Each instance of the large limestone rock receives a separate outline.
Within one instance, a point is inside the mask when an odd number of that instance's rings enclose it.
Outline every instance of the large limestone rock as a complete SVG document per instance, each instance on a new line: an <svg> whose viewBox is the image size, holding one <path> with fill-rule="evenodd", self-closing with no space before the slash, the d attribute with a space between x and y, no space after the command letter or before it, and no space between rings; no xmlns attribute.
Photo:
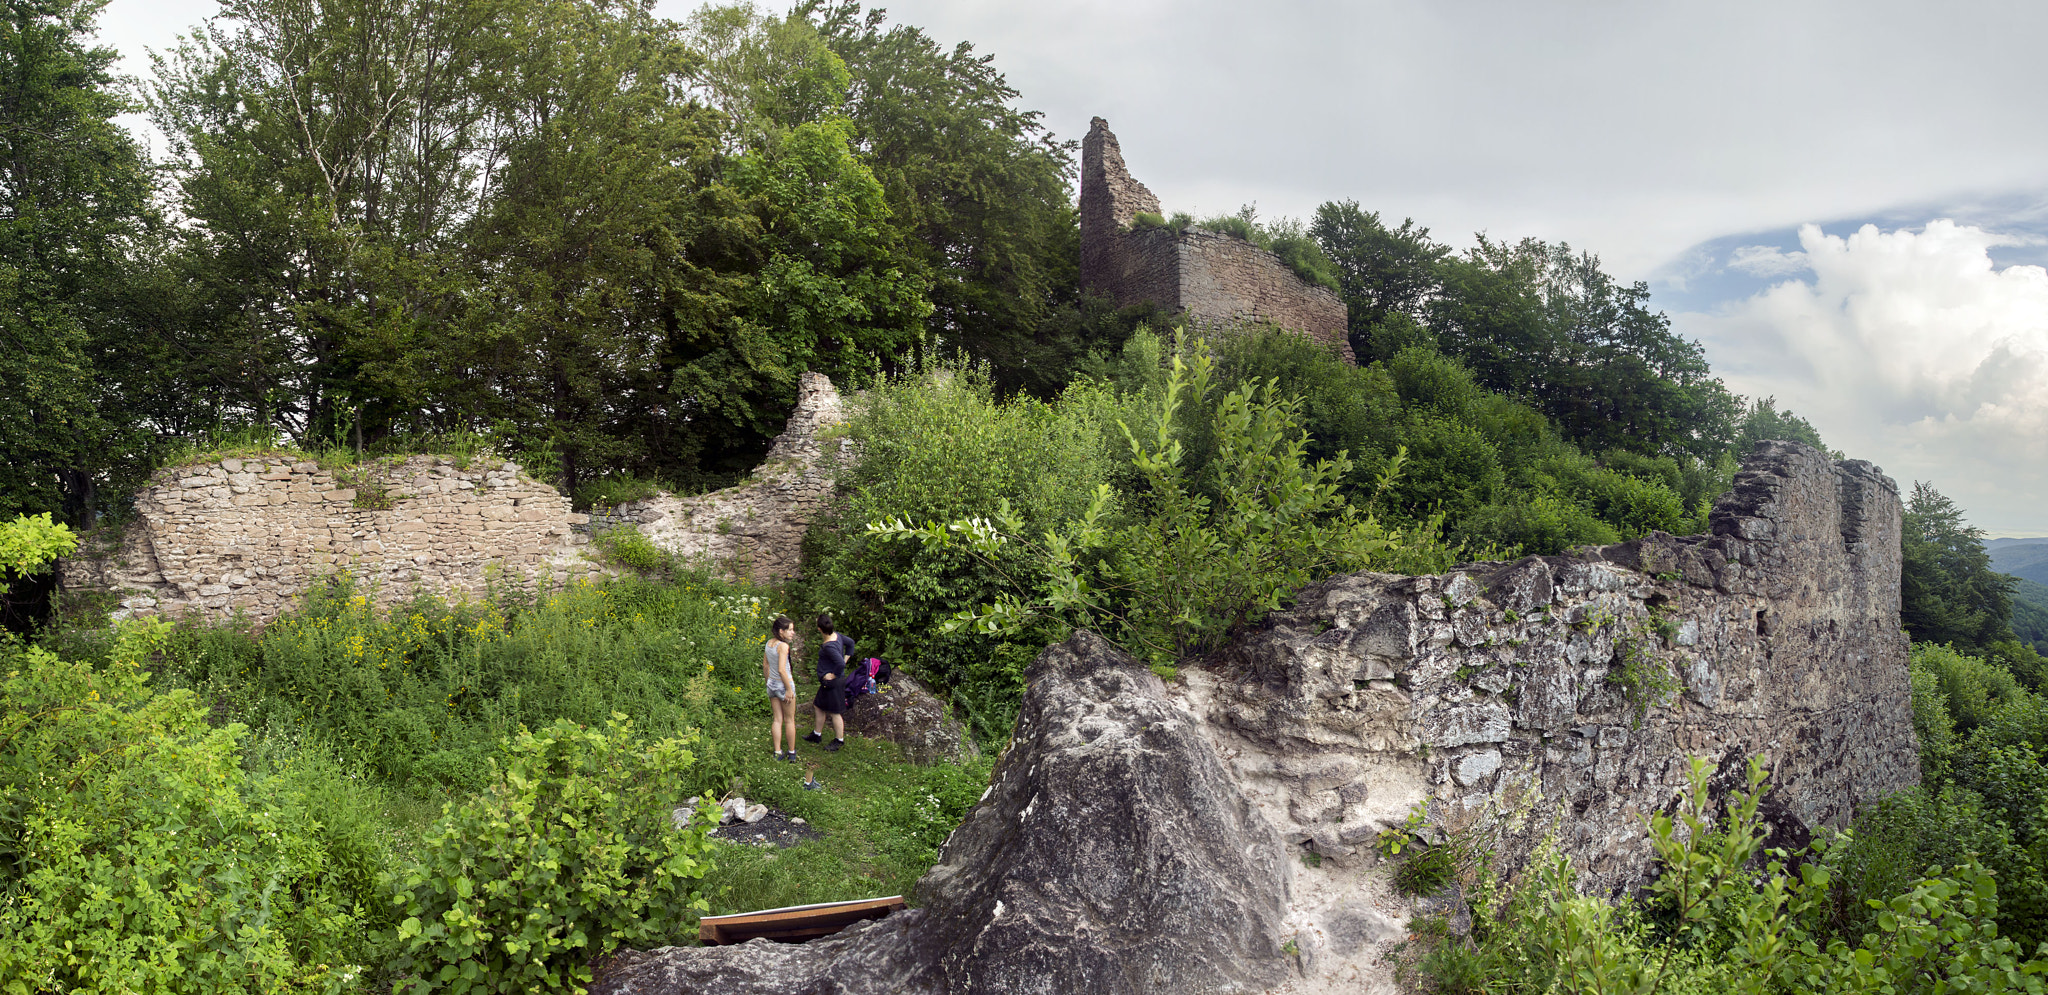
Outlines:
<svg viewBox="0 0 2048 995"><path fill-rule="evenodd" d="M979 751L962 724L951 715L944 703L911 678L899 673L887 688L858 697L843 715L846 735L891 741L899 745L907 759L920 764L963 760ZM808 722L815 709L808 701L800 707L800 725Z"/></svg>
<svg viewBox="0 0 2048 995"><path fill-rule="evenodd" d="M1282 919L1286 896L1281 840L1238 790L1206 739L1200 719L1172 701L1156 675L1085 631L1042 654L1034 664L1014 744L997 768L988 794L947 842L938 863L918 887L922 907L796 948L761 941L715 949L671 948L619 957L596 990L627 995L933 992L1021 995L1256 992L1285 978Z"/></svg>
<svg viewBox="0 0 2048 995"><path fill-rule="evenodd" d="M1279 816L1283 832L1329 858L1352 859L1380 827L1420 802L1445 824L1486 824L1501 830L1499 866L1511 870L1547 832L1582 866L1581 886L1621 892L1641 884L1650 866L1642 822L1684 784L1691 756L1706 756L1717 767L1716 791L1736 782L1747 757L1761 753L1772 770L1774 788L1766 803L1776 845L1802 845L1819 826L1845 827L1859 805L1920 780L1904 636L1899 625L1900 503L1893 483L1866 462L1836 463L1806 446L1770 442L1759 449L1712 514L1713 535L1678 538L1660 534L1579 555L1470 565L1440 577L1342 576L1302 591L1295 605L1222 653L1194 678L1225 743L1241 748L1240 776ZM1669 694L1630 689L1630 670L1669 682ZM1319 775L1306 778L1295 768L1314 756Z"/></svg>

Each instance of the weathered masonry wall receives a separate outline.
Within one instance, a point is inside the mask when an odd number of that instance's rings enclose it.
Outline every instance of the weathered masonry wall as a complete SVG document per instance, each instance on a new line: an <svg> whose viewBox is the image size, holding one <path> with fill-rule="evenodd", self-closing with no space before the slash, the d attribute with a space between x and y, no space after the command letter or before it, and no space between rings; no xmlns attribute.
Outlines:
<svg viewBox="0 0 2048 995"><path fill-rule="evenodd" d="M384 605L422 589L447 594L482 594L493 567L506 579L540 577L556 580L593 575L600 570L575 547L589 540L570 529L584 521L552 487L526 477L509 461L462 468L441 457L414 457L395 465L367 464L364 486L382 488L391 499L388 511L355 507L358 492L308 460L277 455L166 469L136 496L136 513L112 554L68 560L59 566L64 588L120 592L123 615L242 612L259 622L274 618L313 581L335 572L349 574L373 587Z"/></svg>
<svg viewBox="0 0 2048 995"><path fill-rule="evenodd" d="M692 498L665 494L618 507L617 518L636 525L659 547L712 567L729 576L767 582L790 579L801 571L801 546L805 531L833 494L836 476L854 457L851 439L823 440L820 433L845 420L842 398L828 377L809 371L800 378L797 404L782 434L777 437L765 462L743 484Z"/></svg>
<svg viewBox="0 0 2048 995"><path fill-rule="evenodd" d="M118 616L239 612L263 622L288 609L293 598L322 576L344 572L374 588L379 603L387 605L419 591L480 596L493 576L554 583L608 572L584 552L591 539L577 529L591 522L553 488L523 475L515 464L495 461L465 469L444 458L416 456L397 464L366 464L359 483L388 495L389 509L357 508L358 490L301 457L278 455L165 469L136 498L136 513L112 551L60 563L59 582L68 590L110 591L122 595ZM737 487L690 499L664 495L618 508L602 525L634 524L658 545L733 575L767 581L796 575L804 530L833 494L835 472L853 457L850 440L823 441L819 434L844 419L841 397L826 376L808 372L800 379L798 404L763 465Z"/></svg>
<svg viewBox="0 0 2048 995"><path fill-rule="evenodd" d="M1641 819L1669 803L1697 754L1713 759L1716 791L1739 781L1745 758L1762 753L1774 774L1766 814L1780 843L1801 843L1817 826L1845 826L1857 806L1920 780L1904 637L1899 623L1900 504L1894 483L1865 461L1834 462L1804 445L1761 445L1711 516L1713 535L1681 538L1658 534L1573 557L1531 557L1505 564L1476 564L1438 577L1347 575L1302 592L1295 606L1219 656L1192 692L1244 783L1288 837L1340 862L1358 857L1374 835L1421 801L1444 823L1506 825L1503 854L1512 866L1549 830L1599 888L1632 888L1649 869ZM1620 678L1629 669L1668 676L1683 690L1640 714Z"/></svg>
<svg viewBox="0 0 2048 995"><path fill-rule="evenodd" d="M1080 279L1084 288L1103 293L1122 306L1150 301L1175 312L1185 312L1197 323L1226 328L1247 322L1265 322L1308 334L1353 358L1348 342L1346 307L1336 293L1303 280L1271 253L1234 236L1192 227L1178 233L1163 229L1132 229L1133 218L1140 212L1159 213L1158 198L1127 172L1117 141L1104 120L1096 117L1084 143L1080 214L1082 242Z"/></svg>

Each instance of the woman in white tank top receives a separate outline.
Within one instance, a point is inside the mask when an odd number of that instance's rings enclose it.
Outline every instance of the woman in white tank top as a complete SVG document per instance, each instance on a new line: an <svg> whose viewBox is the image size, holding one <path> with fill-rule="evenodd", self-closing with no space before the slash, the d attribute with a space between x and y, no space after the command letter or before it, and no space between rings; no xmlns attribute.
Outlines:
<svg viewBox="0 0 2048 995"><path fill-rule="evenodd" d="M797 726L795 717L794 680L788 663L795 625L788 617L777 616L771 623L771 634L764 647L764 677L773 715L771 722L771 747L775 752L775 759L794 763L796 759ZM786 753L781 749L785 728L787 732L788 749Z"/></svg>

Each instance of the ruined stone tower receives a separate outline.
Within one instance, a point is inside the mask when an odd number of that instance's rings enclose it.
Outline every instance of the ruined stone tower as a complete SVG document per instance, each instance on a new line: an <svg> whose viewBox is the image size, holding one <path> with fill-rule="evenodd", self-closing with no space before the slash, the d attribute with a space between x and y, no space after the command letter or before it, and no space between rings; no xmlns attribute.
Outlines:
<svg viewBox="0 0 2048 995"><path fill-rule="evenodd" d="M1104 119L1096 117L1084 142L1080 203L1082 288L1107 295L1121 307L1150 301L1172 312L1184 312L1197 324L1225 327L1251 322L1267 322L1308 335L1333 346L1347 359L1355 359L1347 340L1347 308L1337 294L1300 278L1273 254L1232 235L1191 227L1179 232L1161 228L1132 228L1132 220L1140 212L1160 213L1158 198L1127 171L1117 140Z"/></svg>

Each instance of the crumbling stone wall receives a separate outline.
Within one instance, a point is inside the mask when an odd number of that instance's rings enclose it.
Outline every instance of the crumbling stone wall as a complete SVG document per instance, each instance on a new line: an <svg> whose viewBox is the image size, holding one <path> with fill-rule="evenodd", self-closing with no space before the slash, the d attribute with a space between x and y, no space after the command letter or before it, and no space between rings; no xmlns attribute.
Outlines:
<svg viewBox="0 0 2048 995"><path fill-rule="evenodd" d="M836 474L854 458L851 439L824 440L820 435L845 419L843 399L825 375L809 371L800 377L797 403L784 430L774 442L766 461L741 485L699 496L679 497L664 493L648 500L621 505L615 514L635 524L659 547L713 567L727 575L766 583L792 578L800 572L803 534L833 495Z"/></svg>
<svg viewBox="0 0 2048 995"><path fill-rule="evenodd" d="M1216 657L1194 692L1247 785L1290 838L1341 864L1358 858L1369 840L1420 801L1445 825L1499 825L1505 866L1513 867L1546 832L1582 866L1590 887L1620 890L1640 885L1649 867L1641 820L1670 802L1697 754L1713 760L1717 792L1739 781L1746 757L1761 753L1774 775L1766 812L1778 844L1801 844L1818 826L1846 826L1857 806L1920 780L1904 636L1899 620L1901 506L1894 483L1865 461L1835 462L1806 446L1771 442L1760 447L1711 515L1713 535L1678 538L1660 534L1578 555L1471 565L1437 577L1346 575L1302 592L1295 606ZM1626 686L1630 669L1670 680L1676 693L1659 697L1648 679Z"/></svg>
<svg viewBox="0 0 2048 995"><path fill-rule="evenodd" d="M1181 232L1130 227L1136 213L1161 211L1156 196L1127 172L1118 142L1102 118L1096 117L1084 142L1080 206L1082 287L1110 296L1120 307L1150 301L1174 312L1183 312L1199 324L1226 328L1247 322L1266 322L1310 335L1354 359L1347 339L1347 309L1338 294L1303 280L1273 254L1234 236L1192 227Z"/></svg>
<svg viewBox="0 0 2048 995"><path fill-rule="evenodd" d="M59 564L59 582L66 590L115 592L122 596L117 616L240 612L260 622L276 617L310 584L328 574L347 573L375 589L378 602L387 605L418 590L480 596L494 570L505 580L556 582L608 572L586 554L590 516L572 512L567 498L505 461L460 468L450 459L420 455L396 464L370 463L356 470L361 485L389 496L388 509L358 507L358 489L303 457L277 455L164 469L136 497L136 513L109 550L88 552ZM659 545L737 575L762 580L789 578L799 569L803 531L833 493L835 469L851 456L851 441L822 441L819 434L845 417L839 393L824 375L806 372L799 383L799 402L764 464L741 486L690 499L663 495L616 509L603 525L637 524Z"/></svg>
<svg viewBox="0 0 2048 995"><path fill-rule="evenodd" d="M379 604L388 604L421 589L447 594L482 594L494 566L507 579L542 577L557 581L600 572L576 547L589 540L570 529L584 520L554 488L525 476L514 463L494 461L464 468L445 458L415 456L395 465L367 464L361 484L387 494L389 509L357 508L358 491L302 457L277 455L167 468L136 496L134 514L112 552L70 559L59 565L59 583L67 590L113 591L122 595L120 616L188 613L224 616L238 611L260 622L282 613L302 590L326 574L347 573L374 588Z"/></svg>

